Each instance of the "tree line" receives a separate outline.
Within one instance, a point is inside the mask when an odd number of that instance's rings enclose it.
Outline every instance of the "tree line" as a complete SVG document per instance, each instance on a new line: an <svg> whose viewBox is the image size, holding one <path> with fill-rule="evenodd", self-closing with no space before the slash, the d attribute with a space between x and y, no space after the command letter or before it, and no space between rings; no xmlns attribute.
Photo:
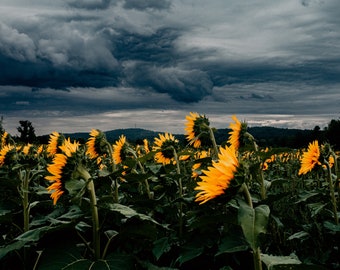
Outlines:
<svg viewBox="0 0 340 270"><path fill-rule="evenodd" d="M263 147L280 147L297 148L306 147L310 141L318 140L321 143L330 143L335 150L340 150L340 120L332 119L324 129L317 126L310 130L292 129L268 127L250 127L249 130L257 140L258 144ZM25 143L31 143L46 144L48 139L48 135L40 136L36 136L32 122L25 120L20 120L17 129L19 136L13 136L14 141ZM146 138L152 140L157 134L157 132L153 133L149 131L145 130L145 133L141 133L141 130L138 130L138 134L133 135L133 140L136 141ZM221 143L226 141L230 130L228 129L217 129L215 135L217 143ZM82 142L86 141L86 138L79 136L79 139L76 132L72 137ZM0 118L0 135L5 131L2 124L3 122L3 117ZM182 133L175 136L181 141L185 142L185 137ZM112 141L119 138L111 138Z"/></svg>

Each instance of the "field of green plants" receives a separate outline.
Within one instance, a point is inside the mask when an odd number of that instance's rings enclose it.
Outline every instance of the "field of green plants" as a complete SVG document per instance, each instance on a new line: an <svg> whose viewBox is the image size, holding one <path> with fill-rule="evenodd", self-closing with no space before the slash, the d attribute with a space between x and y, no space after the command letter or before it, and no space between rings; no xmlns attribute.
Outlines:
<svg viewBox="0 0 340 270"><path fill-rule="evenodd" d="M259 148L256 139L247 130L247 124L232 116L228 139L220 145L216 144L213 128L205 115L190 113L186 118L184 127L187 143L180 143L173 134L162 133L152 141L129 142L123 134L116 142L109 142L102 131L95 129L89 130L89 138L83 145L57 132L51 133L47 145L26 144L16 141L4 130L1 135L0 148L0 183L1 187L0 206L0 269L83 269L148 269L155 270L186 269L214 269L218 270L247 269L340 269L339 256L340 235L339 214L339 198L340 178L339 153L333 150L332 145L311 141L306 149Z"/></svg>

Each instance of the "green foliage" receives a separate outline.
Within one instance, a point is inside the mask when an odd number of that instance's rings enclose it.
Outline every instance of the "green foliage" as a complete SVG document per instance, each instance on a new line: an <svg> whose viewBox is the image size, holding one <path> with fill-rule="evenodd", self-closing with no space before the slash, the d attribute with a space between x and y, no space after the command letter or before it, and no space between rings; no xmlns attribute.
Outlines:
<svg viewBox="0 0 340 270"><path fill-rule="evenodd" d="M267 205L260 205L255 208L253 208L245 204L240 207L238 213L238 218L240 226L241 226L246 239L250 246L254 250L260 246L258 240L260 234L265 233L268 221L270 210Z"/></svg>
<svg viewBox="0 0 340 270"><path fill-rule="evenodd" d="M195 201L198 178L192 177L193 165L201 164L194 172L200 174L212 164L213 157L197 158L197 149L181 146L177 156L188 156L165 165L154 162L154 151L139 156L132 145L129 154L123 162L112 167L109 150L101 156L101 167L86 155L86 145L81 145L74 162L66 168L72 171L64 186L64 193L54 206L46 189L50 184L45 178L49 173L46 168L54 159L45 152L39 153L35 150L27 155L22 154L22 147L14 150L14 157L11 163L0 166L0 183L3 193L0 199L0 269L98 269L149 269L153 270L194 269L250 269L254 266L252 254L254 250L261 249L263 257L269 261L268 265L282 262L294 252L301 265L325 266L330 269L338 269L339 227L334 221L326 171L321 167L305 176L298 176L301 154L299 150L280 148L254 151L247 147L239 156L243 167L237 174L249 190L251 203L246 199L240 185L232 185L221 195L201 205ZM94 209L98 210L99 231L94 231ZM263 183L259 174L263 162L268 162L268 169L263 171ZM99 235L99 258L95 252L95 235ZM91 199L90 182L95 190L95 200ZM261 185L265 185L266 197L261 197ZM84 177L79 168L85 169L90 178ZM23 226L25 213L28 218L28 227ZM22 185L26 179L28 186Z"/></svg>

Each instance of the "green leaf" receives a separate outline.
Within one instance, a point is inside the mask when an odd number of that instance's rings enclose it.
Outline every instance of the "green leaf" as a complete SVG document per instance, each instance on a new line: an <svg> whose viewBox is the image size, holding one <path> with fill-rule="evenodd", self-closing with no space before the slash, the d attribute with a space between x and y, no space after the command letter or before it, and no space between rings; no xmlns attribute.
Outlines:
<svg viewBox="0 0 340 270"><path fill-rule="evenodd" d="M130 255L124 254L115 253L111 253L106 257L106 261L110 268L108 269L113 270L123 270L121 269L128 270L132 270L136 269L135 263L136 264L134 257Z"/></svg>
<svg viewBox="0 0 340 270"><path fill-rule="evenodd" d="M105 208L115 212L119 213L125 217L128 218L137 217L142 220L151 222L161 226L166 227L166 225L162 225L155 220L151 217L147 215L140 213L137 212L133 209L127 206L121 204L115 203L113 203L111 204L108 203L104 205Z"/></svg>
<svg viewBox="0 0 340 270"><path fill-rule="evenodd" d="M297 204L301 202L304 202L310 198L316 196L320 194L319 192L313 192L303 191L305 192L301 192L299 195L299 200L298 200L294 203Z"/></svg>
<svg viewBox="0 0 340 270"><path fill-rule="evenodd" d="M139 261L139 263L143 268L141 269L154 270L178 270L178 268L162 267L157 266L147 261L146 262L142 261Z"/></svg>
<svg viewBox="0 0 340 270"><path fill-rule="evenodd" d="M84 232L90 228L92 227L92 226L82 221L80 221L80 222L76 224L75 229L76 227L76 230L83 232Z"/></svg>
<svg viewBox="0 0 340 270"><path fill-rule="evenodd" d="M228 233L222 238L220 243L218 247L218 251L216 255L217 256L221 254L228 253L232 253L247 250L249 246L247 242L245 240L241 231L240 233L234 230L230 231L228 231Z"/></svg>
<svg viewBox="0 0 340 270"><path fill-rule="evenodd" d="M76 205L73 205L70 207L68 212L64 214L57 218L60 219L74 220L76 219L84 215L83 214L83 213L80 208Z"/></svg>
<svg viewBox="0 0 340 270"><path fill-rule="evenodd" d="M277 226L277 227L282 228L285 226L283 224L279 218L273 215L271 215L271 216L275 222Z"/></svg>
<svg viewBox="0 0 340 270"><path fill-rule="evenodd" d="M42 227L30 230L22 234L15 238L15 240L24 241L29 242L36 241L40 240L43 235L50 230L52 230L54 229L49 226L46 226Z"/></svg>
<svg viewBox="0 0 340 270"><path fill-rule="evenodd" d="M15 250L19 250L28 242L26 241L16 241L6 246L0 248L0 259L2 258L8 253Z"/></svg>
<svg viewBox="0 0 340 270"><path fill-rule="evenodd" d="M267 205L259 205L254 209L247 205L244 204L239 207L238 215L238 219L239 223L242 228L245 237L250 246L254 251L258 246L258 238L259 234L266 232L266 228L268 221L270 210Z"/></svg>
<svg viewBox="0 0 340 270"><path fill-rule="evenodd" d="M72 196L76 195L79 191L83 189L86 183L84 180L80 179L72 179L65 182L65 187L66 189L69 193Z"/></svg>
<svg viewBox="0 0 340 270"><path fill-rule="evenodd" d="M3 216L11 212L11 210L7 209L0 209L0 216Z"/></svg>
<svg viewBox="0 0 340 270"><path fill-rule="evenodd" d="M300 239L302 241L308 238L310 237L308 236L310 236L308 232L303 231L299 231L301 232L298 232L294 234L287 238L289 239L286 240Z"/></svg>
<svg viewBox="0 0 340 270"><path fill-rule="evenodd" d="M149 169L150 169L151 172L155 174L157 174L160 170L162 167L162 165L158 164L153 164L149 165L144 166Z"/></svg>
<svg viewBox="0 0 340 270"><path fill-rule="evenodd" d="M171 249L171 244L170 246L168 237L164 237L159 239L155 241L154 242L154 247L152 250L153 255L155 256L158 261L159 259L163 254L167 252Z"/></svg>
<svg viewBox="0 0 340 270"><path fill-rule="evenodd" d="M66 244L62 247L59 245L45 249L41 256L38 269L41 270L61 270L59 269L68 270L76 270L89 269L92 261L82 258L77 248L72 244L64 243Z"/></svg>
<svg viewBox="0 0 340 270"><path fill-rule="evenodd" d="M308 208L310 209L312 213L311 212L311 217L313 217L319 213L327 204L323 204L319 202L315 203L313 203L307 204Z"/></svg>
<svg viewBox="0 0 340 270"><path fill-rule="evenodd" d="M324 225L324 227L334 232L340 232L340 224L337 225L328 221L325 221L323 225Z"/></svg>
<svg viewBox="0 0 340 270"><path fill-rule="evenodd" d="M199 247L195 246L186 246L181 248L181 253L177 260L180 264L182 264L195 258L199 256L203 253L204 249L203 245Z"/></svg>
<svg viewBox="0 0 340 270"><path fill-rule="evenodd" d="M294 267L293 266L301 265L301 261L293 254L289 256L274 256L265 254L261 254L261 259L266 266L268 270L283 269L299 269ZM287 265L287 267L284 267L284 265Z"/></svg>

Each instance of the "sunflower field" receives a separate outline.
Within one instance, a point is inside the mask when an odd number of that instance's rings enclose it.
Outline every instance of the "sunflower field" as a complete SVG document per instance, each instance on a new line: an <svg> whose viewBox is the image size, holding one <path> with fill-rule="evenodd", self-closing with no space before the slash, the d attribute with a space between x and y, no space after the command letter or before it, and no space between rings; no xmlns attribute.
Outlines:
<svg viewBox="0 0 340 270"><path fill-rule="evenodd" d="M48 270L71 269L142 269L161 270L184 269L212 269L221 270L244 269L340 269L339 181L340 177L339 153L333 150L331 145L312 141L306 149L259 148L256 139L247 131L247 122L240 122L234 115L229 126L231 130L226 141L217 145L208 117L192 111L185 119L186 143L182 143L171 133L160 133L153 141L141 140L139 145L128 141L123 133L116 142L109 142L102 131L95 129L89 131L88 140L82 144L69 138L58 132L51 133L47 145L24 144L17 142L4 130L1 135L0 148L0 183L1 187L0 208L0 269L44 269Z"/></svg>

